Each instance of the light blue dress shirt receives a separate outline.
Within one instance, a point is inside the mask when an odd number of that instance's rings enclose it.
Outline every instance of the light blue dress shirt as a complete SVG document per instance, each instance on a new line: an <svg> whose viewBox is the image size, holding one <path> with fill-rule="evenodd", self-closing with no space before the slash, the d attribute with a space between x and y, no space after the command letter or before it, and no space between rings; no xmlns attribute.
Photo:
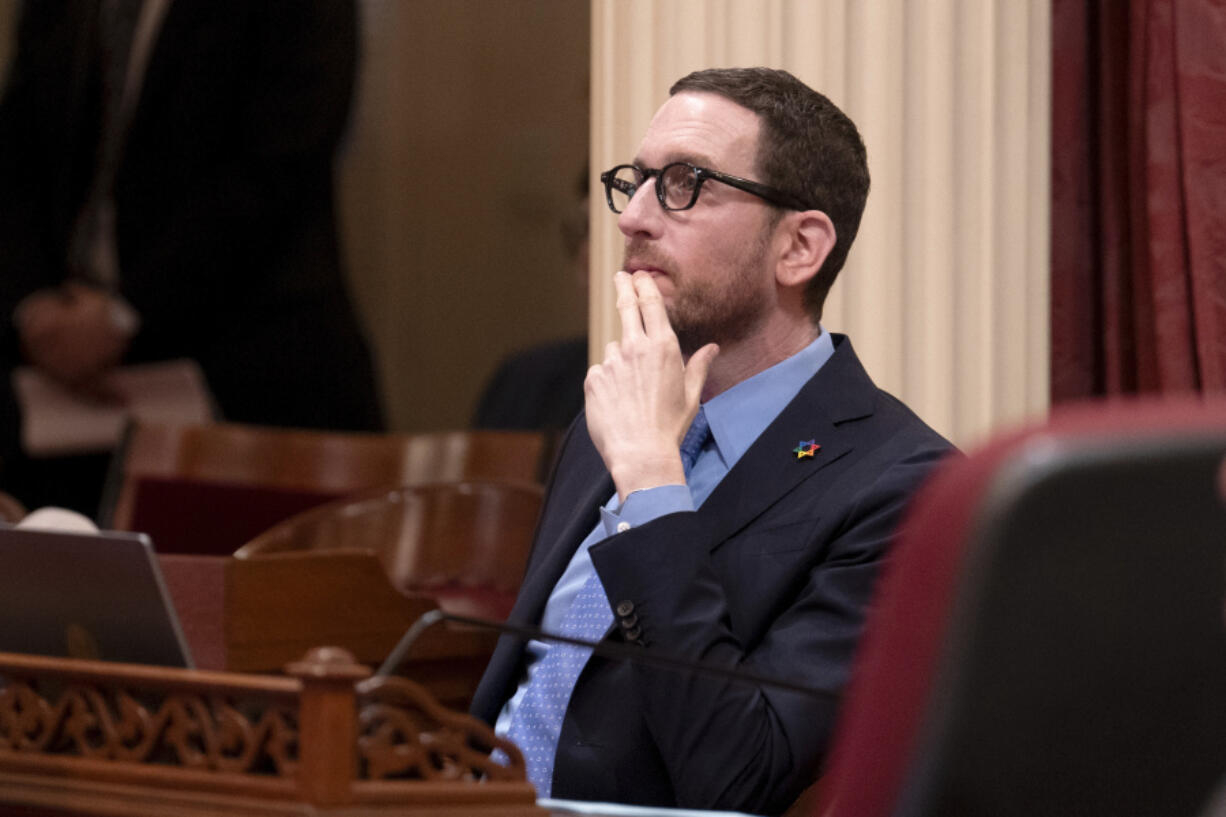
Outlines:
<svg viewBox="0 0 1226 817"><path fill-rule="evenodd" d="M592 545L627 529L671 513L696 510L751 445L834 353L833 341L824 328L818 338L796 354L732 387L702 405L711 428L711 437L696 459L686 485L667 485L632 493L620 507L616 492L601 509L601 519L580 545L554 588L546 605L540 625L545 632L558 632L563 617L594 569L588 550ZM510 727L514 712L532 680L533 669L550 648L548 644L534 639L526 645L527 661L526 676L500 713L495 726L496 733L504 737Z"/></svg>

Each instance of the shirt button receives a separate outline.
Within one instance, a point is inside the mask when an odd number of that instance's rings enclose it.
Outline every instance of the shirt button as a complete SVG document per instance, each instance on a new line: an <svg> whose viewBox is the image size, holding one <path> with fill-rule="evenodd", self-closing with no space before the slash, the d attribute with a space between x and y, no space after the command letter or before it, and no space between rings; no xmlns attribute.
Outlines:
<svg viewBox="0 0 1226 817"><path fill-rule="evenodd" d="M627 600L618 603L615 611L619 617L625 617L634 612L634 606L632 602Z"/></svg>
<svg viewBox="0 0 1226 817"><path fill-rule="evenodd" d="M617 533L628 531L631 527L630 522L622 521L617 524L616 529Z"/></svg>

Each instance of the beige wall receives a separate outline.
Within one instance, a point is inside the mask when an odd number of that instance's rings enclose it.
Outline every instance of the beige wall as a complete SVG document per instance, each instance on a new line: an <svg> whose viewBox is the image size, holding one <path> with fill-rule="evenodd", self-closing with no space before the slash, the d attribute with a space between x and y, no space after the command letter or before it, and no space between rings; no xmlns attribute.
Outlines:
<svg viewBox="0 0 1226 817"><path fill-rule="evenodd" d="M627 160L673 79L700 67L762 64L785 68L828 95L856 121L866 142L873 185L862 226L846 267L832 291L823 321L829 330L849 332L871 375L958 444L971 445L995 429L1045 413L1048 404L1049 0L593 0L593 165L598 170ZM609 277L620 261L621 236L607 211L593 211L593 348L599 349L618 332Z"/></svg>
<svg viewBox="0 0 1226 817"><path fill-rule="evenodd" d="M344 233L356 295L375 342L392 427L409 430L465 427L482 383L502 355L525 344L584 332L587 310L559 238L559 221L574 204L576 181L588 156L589 9L578 0L362 0L364 56L360 95L341 179Z"/></svg>

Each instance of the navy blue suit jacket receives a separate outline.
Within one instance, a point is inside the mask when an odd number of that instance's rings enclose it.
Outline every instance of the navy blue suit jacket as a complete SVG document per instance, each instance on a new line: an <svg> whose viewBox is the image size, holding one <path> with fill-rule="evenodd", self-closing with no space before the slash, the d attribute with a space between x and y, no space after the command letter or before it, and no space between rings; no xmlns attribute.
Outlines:
<svg viewBox="0 0 1226 817"><path fill-rule="evenodd" d="M608 638L641 644L644 650L732 666L838 693L844 686L874 583L907 501L931 468L952 447L900 402L874 386L844 336L835 336L835 354L762 434L697 511L668 515L595 544L590 552L616 616ZM837 697L818 698L765 686L593 657L578 681L562 726L553 784L554 797L777 813L785 809L816 776L834 721ZM581 418L564 441L512 621L538 623L551 590L614 488ZM507 637L500 642L475 697L472 712L492 723L521 678L523 642ZM821 447L814 457L799 459L792 449L813 438Z"/></svg>

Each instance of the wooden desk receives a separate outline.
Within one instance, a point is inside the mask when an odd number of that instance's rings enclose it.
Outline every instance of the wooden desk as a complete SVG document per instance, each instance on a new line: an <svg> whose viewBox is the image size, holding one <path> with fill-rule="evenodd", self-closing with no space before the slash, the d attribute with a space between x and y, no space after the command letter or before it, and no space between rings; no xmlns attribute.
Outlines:
<svg viewBox="0 0 1226 817"><path fill-rule="evenodd" d="M122 815L126 817L236 817L240 815L332 815L348 817L440 817L476 814L492 817L541 816L518 749L476 719L442 708L422 687L400 678L375 679L345 651L321 647L286 668L286 676L274 677L0 654L0 813L7 815ZM511 759L507 768L491 762L487 752L500 747Z"/></svg>
<svg viewBox="0 0 1226 817"><path fill-rule="evenodd" d="M380 665L403 634L422 614L439 606L433 597L403 594L393 589L376 556L368 551L299 551L246 559L221 556L161 555L162 571L198 668L239 672L276 672L316 644L333 644L348 650L359 663ZM426 631L410 651L404 671L446 706L465 711L498 637L494 632L439 627Z"/></svg>

